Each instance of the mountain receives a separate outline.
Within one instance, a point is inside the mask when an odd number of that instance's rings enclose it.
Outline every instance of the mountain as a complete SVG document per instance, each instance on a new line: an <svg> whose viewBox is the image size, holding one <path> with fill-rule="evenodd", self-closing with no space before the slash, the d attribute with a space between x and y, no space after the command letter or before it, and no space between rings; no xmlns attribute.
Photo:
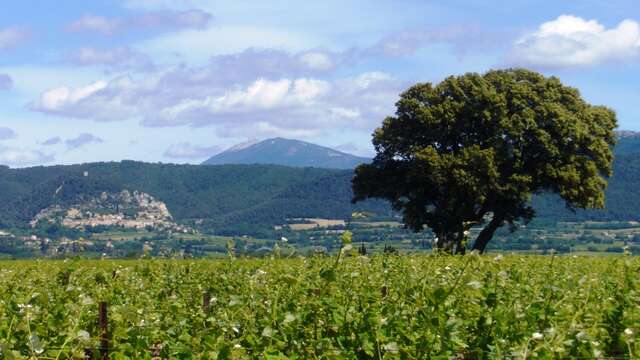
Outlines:
<svg viewBox="0 0 640 360"><path fill-rule="evenodd" d="M614 150L615 155L628 155L635 154L640 155L640 132L628 131L617 131L616 133L618 141Z"/></svg>
<svg viewBox="0 0 640 360"><path fill-rule="evenodd" d="M298 167L309 167L339 169L354 169L358 164L370 162L371 159L356 156L325 147L303 141L280 138L274 138L254 143L248 143L237 145L205 161L202 165L247 164L269 164Z"/></svg>
<svg viewBox="0 0 640 360"><path fill-rule="evenodd" d="M352 213L363 211L375 214L376 218L387 219L394 216L387 203L380 200L373 200L351 205L353 170L332 169L309 167L291 167L276 165L214 165L210 166L163 164L123 161L117 162L13 169L0 165L0 229L19 227L28 228L32 223L47 226L53 222L78 227L88 224L140 227L149 224L166 228L195 228L216 234L239 235L263 234L291 218L314 218L349 219ZM536 194L532 201L539 218L554 221L613 220L640 220L640 135L627 134L619 137L613 171L606 193L606 209L569 211L556 195Z"/></svg>

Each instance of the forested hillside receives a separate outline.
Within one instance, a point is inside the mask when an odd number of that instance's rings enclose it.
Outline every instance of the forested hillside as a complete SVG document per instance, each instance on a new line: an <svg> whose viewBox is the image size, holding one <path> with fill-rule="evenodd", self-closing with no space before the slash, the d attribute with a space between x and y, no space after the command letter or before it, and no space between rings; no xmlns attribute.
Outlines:
<svg viewBox="0 0 640 360"><path fill-rule="evenodd" d="M103 192L116 192L124 190L144 192L165 203L176 221L210 230L228 233L247 233L256 228L269 228L290 218L318 217L323 218L348 219L353 211L368 211L379 217L391 217L391 211L383 201L370 201L353 205L349 202L352 196L351 185L352 171L311 168L299 168L271 165L229 165L211 166L156 164L128 161L119 162L13 169L0 166L0 223L3 227L27 225L39 211L53 205L70 205L81 196L98 196ZM539 219L579 221L584 220L640 220L640 136L626 136L621 139L616 151L613 174L606 193L606 209L570 212L557 196L540 194L532 199Z"/></svg>
<svg viewBox="0 0 640 360"><path fill-rule="evenodd" d="M145 192L165 203L176 221L183 222L197 222L211 228L229 228L269 226L279 224L292 217L311 217L348 218L353 211L360 210L372 211L379 214L388 214L388 207L380 201L351 205L350 179L352 175L351 171L310 168L297 168L269 165L232 165L212 166L153 164L129 161L116 163L96 163L68 166L38 167L19 169L0 168L0 219L6 225L24 225L42 209L55 204L70 204L80 196L97 196L104 192L114 192L125 190Z"/></svg>
<svg viewBox="0 0 640 360"><path fill-rule="evenodd" d="M553 220L581 221L588 220L610 221L619 220L640 220L640 134L633 132L618 132L618 143L614 150L615 158L614 162L613 175L609 180L609 185L606 191L606 205L604 210L577 210L573 212L566 209L563 202L555 195L540 195L533 198L534 207L539 218L545 218Z"/></svg>
<svg viewBox="0 0 640 360"><path fill-rule="evenodd" d="M608 221L621 220L640 220L640 155L617 155L614 164L614 175L609 180L609 185L606 191L606 207L602 210L583 210L579 209L574 212L568 210L557 195L544 195L533 197L533 203L538 217L547 218L554 220L579 221L590 220Z"/></svg>

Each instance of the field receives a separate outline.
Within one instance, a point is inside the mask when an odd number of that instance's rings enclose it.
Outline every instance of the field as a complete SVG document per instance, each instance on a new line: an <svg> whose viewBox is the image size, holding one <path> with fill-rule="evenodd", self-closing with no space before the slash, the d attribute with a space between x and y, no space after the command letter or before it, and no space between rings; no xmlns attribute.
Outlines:
<svg viewBox="0 0 640 360"><path fill-rule="evenodd" d="M313 218L307 219L301 219L306 221L306 223L291 223L286 225L292 230L307 230L319 228L323 228L340 226L345 227L345 222L344 220Z"/></svg>
<svg viewBox="0 0 640 360"><path fill-rule="evenodd" d="M430 255L390 255L356 256L344 252L342 257L281 258L208 260L120 260L12 261L0 262L0 356L4 358L61 359L100 355L101 345L107 345L111 359L138 358L221 358L313 359L538 358L636 358L640 356L640 279L640 258L628 256L595 257L512 255L449 257ZM101 322L108 329L105 337L99 319L99 306L103 301L107 318Z"/></svg>

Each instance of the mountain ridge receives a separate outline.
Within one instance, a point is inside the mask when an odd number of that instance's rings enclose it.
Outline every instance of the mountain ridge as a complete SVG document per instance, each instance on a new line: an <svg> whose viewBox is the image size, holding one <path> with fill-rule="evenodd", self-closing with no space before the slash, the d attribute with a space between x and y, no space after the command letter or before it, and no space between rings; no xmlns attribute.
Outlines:
<svg viewBox="0 0 640 360"><path fill-rule="evenodd" d="M114 194L124 191L144 193L165 204L177 223L187 226L197 226L221 234L248 234L282 224L287 218L304 217L314 217L348 219L353 211L370 211L376 213L389 213L389 207L381 201L372 201L353 205L350 201L352 196L350 181L353 173L349 170L293 167L274 165L223 165L209 166L145 163L131 161L94 163L13 169L0 167L0 227L25 227L43 210L58 205L64 210L68 210L83 202L78 199L98 199L104 192Z"/></svg>
<svg viewBox="0 0 640 360"><path fill-rule="evenodd" d="M204 161L202 165L250 164L267 164L297 167L310 167L334 169L354 169L357 165L371 161L371 159L357 156L323 146L299 140L277 137L255 142L249 142L236 145Z"/></svg>
<svg viewBox="0 0 640 360"><path fill-rule="evenodd" d="M124 191L145 193L157 201L164 203L177 224L188 227L196 227L218 234L251 234L284 223L289 218L327 218L348 220L353 212L367 211L380 218L396 217L384 200L372 200L351 205L353 168L345 170L308 167L290 167L279 165L185 165L123 161L116 162L69 165L41 166L13 169L0 165L0 228L25 227L43 210L60 208L67 212L74 208L83 208L93 213L106 209L106 205L95 206L91 201L107 194L118 194ZM620 137L615 150L614 170L606 194L606 208L602 210L586 210L568 211L556 194L538 194L533 196L533 204L540 218L555 221L613 220L620 221L640 221L640 136ZM96 221L96 216L88 215L79 220Z"/></svg>

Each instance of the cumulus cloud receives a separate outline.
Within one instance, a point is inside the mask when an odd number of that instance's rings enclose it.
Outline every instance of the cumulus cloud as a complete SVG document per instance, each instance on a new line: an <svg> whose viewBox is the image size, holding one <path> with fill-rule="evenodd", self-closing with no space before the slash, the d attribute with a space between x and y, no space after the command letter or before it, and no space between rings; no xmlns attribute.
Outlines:
<svg viewBox="0 0 640 360"><path fill-rule="evenodd" d="M333 61L327 53L319 52L308 52L301 54L299 60L305 65L309 68L315 70L327 70L331 69L334 65Z"/></svg>
<svg viewBox="0 0 640 360"><path fill-rule="evenodd" d="M154 71L138 76L122 76L77 87L63 86L46 90L30 104L32 110L58 116L99 121L111 121L138 119L144 126L155 127L188 126L213 126L219 136L259 137L276 136L306 137L315 136L341 128L369 130L391 112L399 93L407 84L383 73L370 72L351 77L339 77L334 69L349 62L348 52L338 53L317 49L294 53L278 50L265 50L249 49L240 53L213 57L207 64L199 66L185 66Z"/></svg>
<svg viewBox="0 0 640 360"><path fill-rule="evenodd" d="M210 117L223 117L228 120L234 118L238 120L263 119L269 116L269 113L284 111L297 112L304 111L328 93L331 87L329 83L325 81L303 78L293 80L285 79L274 81L259 79L247 87L228 91L221 94L209 96L202 98L187 98L172 106L164 108L153 118L147 118L144 123L150 126L169 126L184 123L200 123Z"/></svg>
<svg viewBox="0 0 640 360"><path fill-rule="evenodd" d="M11 129L6 127L0 127L0 141L5 140L12 139L16 137L16 133Z"/></svg>
<svg viewBox="0 0 640 360"><path fill-rule="evenodd" d="M164 152L164 156L169 158L180 159L202 159L210 157L218 153L222 150L219 146L202 146L191 144L187 142L183 142L181 143L173 144Z"/></svg>
<svg viewBox="0 0 640 360"><path fill-rule="evenodd" d="M99 98L99 93L106 90L108 83L104 81L100 80L82 87L72 88L64 86L50 89L43 92L37 101L32 102L29 107L33 110L47 113L79 118L92 117L104 121L121 119L111 117L117 115L114 113L109 113L106 108L101 109L101 113L93 113L101 107L93 103Z"/></svg>
<svg viewBox="0 0 640 360"><path fill-rule="evenodd" d="M543 23L537 30L522 37L516 42L508 60L519 65L527 65L543 67L591 66L611 61L622 61L637 58L640 54L640 24L632 20L625 20L619 23L616 27L608 29L596 20L588 20L572 15L563 15L554 20Z"/></svg>
<svg viewBox="0 0 640 360"><path fill-rule="evenodd" d="M106 66L107 68L116 70L123 69L134 69L144 71L150 71L154 69L153 63L149 56L125 46L109 49L98 49L90 47L83 47L67 56L67 61L75 65L82 66Z"/></svg>
<svg viewBox="0 0 640 360"><path fill-rule="evenodd" d="M259 79L243 88L228 90L218 94L204 97L193 94L174 105L164 107L150 116L146 116L143 123L148 126L171 126L182 125L201 126L216 125L220 136L249 136L264 137L269 136L310 137L340 128L369 129L373 124L377 124L391 110L401 86L400 82L385 74L379 73L367 73L353 78L342 78L332 81L304 78L271 80Z"/></svg>
<svg viewBox="0 0 640 360"><path fill-rule="evenodd" d="M280 107L295 106L304 106L316 100L328 92L330 85L326 81L303 78L293 80L285 79L274 81L262 79L257 80L245 89L236 89L217 96L206 97L200 101L186 100L171 108L181 113L200 108L205 109L213 114L218 113L225 114L261 110L267 110Z"/></svg>
<svg viewBox="0 0 640 360"><path fill-rule="evenodd" d="M61 138L56 136L56 137L49 138L42 142L42 145L47 146L51 146L59 144L63 141L62 140Z"/></svg>
<svg viewBox="0 0 640 360"><path fill-rule="evenodd" d="M30 36L30 32L27 28L21 27L7 27L9 28L0 29L0 50L9 48L17 46L21 44L27 40Z"/></svg>
<svg viewBox="0 0 640 360"><path fill-rule="evenodd" d="M39 150L20 148L13 148L0 146L0 164L11 166L18 166L18 167L48 163L54 160L54 155L45 153Z"/></svg>
<svg viewBox="0 0 640 360"><path fill-rule="evenodd" d="M136 82L130 76L119 76L108 82L100 80L85 86L73 88L64 86L50 89L43 92L38 99L28 104L32 110L49 114L81 119L90 119L103 122L119 121L139 116L155 106L154 101L163 101L165 96L169 96L178 89L164 89L158 78L152 76Z"/></svg>
<svg viewBox="0 0 640 360"><path fill-rule="evenodd" d="M112 121L139 118L144 126L155 127L186 126L214 126L220 136L296 136L300 137L315 136L341 127L368 130L391 112L400 90L407 85L383 73L372 72L353 77L328 80L306 77L273 79L259 78L247 84L218 82L190 69L180 69L158 76L151 76L135 81L128 77L120 77L108 82L101 81L78 88L59 87L44 92L31 106L33 110L55 115L100 121Z"/></svg>
<svg viewBox="0 0 640 360"><path fill-rule="evenodd" d="M129 18L110 18L94 15L86 15L75 21L67 25L67 30L73 32L82 32L91 31L100 33L104 35L112 35L118 32L137 29L205 29L211 20L212 15L200 9L192 9L183 11L156 11L148 12Z"/></svg>
<svg viewBox="0 0 640 360"><path fill-rule="evenodd" d="M65 143L66 147L71 150L79 148L92 143L103 143L104 141L100 138L92 134L88 133L82 133L74 138L66 140Z"/></svg>
<svg viewBox="0 0 640 360"><path fill-rule="evenodd" d="M10 90L13 86L13 81L11 77L7 74L4 74L0 73L0 91L6 90Z"/></svg>

